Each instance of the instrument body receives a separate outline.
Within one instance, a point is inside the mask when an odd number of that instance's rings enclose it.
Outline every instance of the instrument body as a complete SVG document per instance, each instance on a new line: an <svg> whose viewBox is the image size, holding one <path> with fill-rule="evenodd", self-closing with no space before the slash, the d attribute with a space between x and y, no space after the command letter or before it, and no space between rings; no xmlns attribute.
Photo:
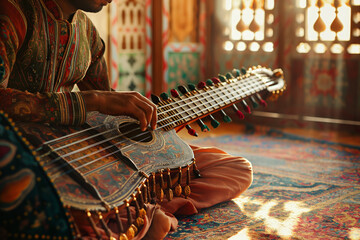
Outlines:
<svg viewBox="0 0 360 240"><path fill-rule="evenodd" d="M132 123L136 124L136 120L125 116L113 117L94 112L88 116L88 123L92 126L102 125L105 121L112 124L103 126L91 131L86 131L79 136L66 138L60 141L50 144L51 148L45 148L41 153L52 152L40 158L39 163L48 175L60 195L64 205L83 210L101 210L105 212L104 203L112 208L122 205L136 190L144 182L145 178L141 173L148 175L161 169L185 167L193 162L193 153L190 147L178 137L174 130L166 131L159 129L142 133L145 140L135 141L125 136L118 131L118 125ZM34 142L47 142L86 129L86 127L65 127L31 123L17 123L17 126L24 136ZM101 197L93 196L70 174L65 173L79 172L80 176L97 190ZM98 136L92 137L100 132L108 132ZM133 130L124 128L128 133Z"/></svg>

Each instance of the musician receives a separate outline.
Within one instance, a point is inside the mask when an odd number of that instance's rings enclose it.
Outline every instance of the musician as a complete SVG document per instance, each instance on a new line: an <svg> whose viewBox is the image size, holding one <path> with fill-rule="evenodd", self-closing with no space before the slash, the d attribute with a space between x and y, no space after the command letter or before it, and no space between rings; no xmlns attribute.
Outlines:
<svg viewBox="0 0 360 240"><path fill-rule="evenodd" d="M155 130L157 118L155 105L145 97L136 92L119 92L111 91L104 54L105 46L96 29L84 12L98 12L112 0L0 0L0 109L7 113L13 120L44 122L66 125L82 125L86 120L86 113L92 111L98 111L105 114L114 115L129 115L139 120L141 129L145 130L149 126ZM148 206L147 220L135 238L154 239L163 239L170 230L176 230L177 219L172 214L195 214L200 209L237 197L249 187L252 181L252 171L251 164L244 158L232 156L216 148L203 148L192 146L197 162L198 168L202 174L201 178L193 179L190 184L192 192L189 198L175 198L171 201L165 201L155 206ZM87 222L82 219L82 215L74 211L74 216L78 226L82 233L90 238L95 236ZM71 91L76 83L80 91ZM112 216L110 213L105 220L110 221ZM113 236L117 237L116 229L113 229Z"/></svg>

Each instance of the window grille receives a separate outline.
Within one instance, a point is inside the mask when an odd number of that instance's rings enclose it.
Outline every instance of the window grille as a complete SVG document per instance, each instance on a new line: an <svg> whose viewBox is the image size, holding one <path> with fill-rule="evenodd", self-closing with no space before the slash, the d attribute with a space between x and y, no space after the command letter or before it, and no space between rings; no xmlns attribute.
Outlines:
<svg viewBox="0 0 360 240"><path fill-rule="evenodd" d="M360 31L359 27L360 17L360 0L296 0L296 24L295 33L297 40L297 44L296 49L297 53L302 54L312 53L319 54L349 54L351 55L360 54Z"/></svg>
<svg viewBox="0 0 360 240"><path fill-rule="evenodd" d="M225 29L225 33L228 37L223 46L226 51L231 51L236 50L240 52L256 52L260 51L267 52L274 52L274 33L275 11L275 0L225 0L223 7L226 13L229 17L230 27Z"/></svg>
<svg viewBox="0 0 360 240"><path fill-rule="evenodd" d="M299 54L313 53L320 54L328 53L333 54L348 54L353 55L360 54L360 0L294 0L295 24L294 29L291 33L296 37L296 52ZM231 51L236 50L240 52L273 52L279 35L276 31L284 31L275 27L279 20L279 14L280 4L286 4L288 1L262 0L225 0L223 3L224 12L228 17L229 27L225 29L224 35L228 37L223 44L223 48L227 51ZM294 36L283 36L292 38Z"/></svg>

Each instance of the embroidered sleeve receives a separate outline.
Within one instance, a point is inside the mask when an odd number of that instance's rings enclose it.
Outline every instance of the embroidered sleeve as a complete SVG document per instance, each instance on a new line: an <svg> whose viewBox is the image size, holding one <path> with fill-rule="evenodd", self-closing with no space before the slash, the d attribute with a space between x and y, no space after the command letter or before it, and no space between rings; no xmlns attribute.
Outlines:
<svg viewBox="0 0 360 240"><path fill-rule="evenodd" d="M0 90L0 109L9 114L12 119L16 121L53 122L53 123L69 125L78 125L84 123L86 119L86 111L84 102L81 94L77 92L55 93L38 93L36 94L22 91L12 88L8 88L9 77L14 65L16 59L16 55L24 40L26 35L27 25L26 19L19 7L13 0L0 0Z"/></svg>
<svg viewBox="0 0 360 240"><path fill-rule="evenodd" d="M88 36L91 48L91 63L86 74L84 78L78 85L81 90L110 90L110 84L108 74L108 70L106 62L104 56L105 49L105 45L94 25L91 23L90 19L87 18L88 23L89 27L88 32Z"/></svg>
<svg viewBox="0 0 360 240"><path fill-rule="evenodd" d="M86 118L86 111L83 99L80 93L76 92L33 94L26 91L25 92L9 88L5 89L0 87L0 99L1 105L0 109L8 113L11 118L16 121L48 122L53 123L67 125L79 125L85 122Z"/></svg>

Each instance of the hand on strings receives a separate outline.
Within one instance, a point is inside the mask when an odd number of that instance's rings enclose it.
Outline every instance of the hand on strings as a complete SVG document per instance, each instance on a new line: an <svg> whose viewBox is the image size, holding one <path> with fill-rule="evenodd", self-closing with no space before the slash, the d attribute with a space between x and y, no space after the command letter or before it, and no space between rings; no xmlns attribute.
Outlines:
<svg viewBox="0 0 360 240"><path fill-rule="evenodd" d="M149 124L153 130L156 126L157 118L156 105L147 98L137 92L131 91L115 92L117 91L83 91L82 94L84 98L85 104L88 111L98 111L104 114L117 116L118 115L125 115L133 117L140 121L140 128L144 132Z"/></svg>

